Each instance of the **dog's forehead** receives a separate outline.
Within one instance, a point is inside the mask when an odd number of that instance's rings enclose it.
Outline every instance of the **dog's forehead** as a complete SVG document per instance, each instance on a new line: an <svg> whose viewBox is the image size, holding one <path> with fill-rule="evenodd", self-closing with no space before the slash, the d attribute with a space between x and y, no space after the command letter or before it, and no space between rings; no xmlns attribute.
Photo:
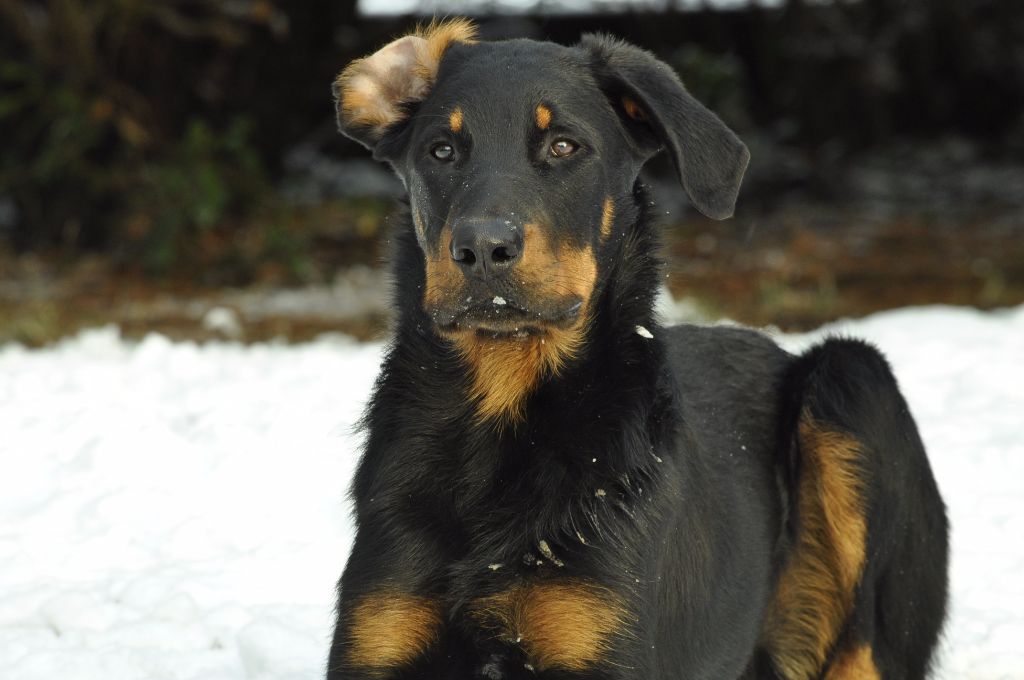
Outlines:
<svg viewBox="0 0 1024 680"><path fill-rule="evenodd" d="M456 105L468 108L479 106L513 105L517 102L536 104L543 100L561 99L567 102L578 98L597 87L581 50L552 43L522 39L453 46L442 62L434 89L430 97L431 103L442 107Z"/></svg>

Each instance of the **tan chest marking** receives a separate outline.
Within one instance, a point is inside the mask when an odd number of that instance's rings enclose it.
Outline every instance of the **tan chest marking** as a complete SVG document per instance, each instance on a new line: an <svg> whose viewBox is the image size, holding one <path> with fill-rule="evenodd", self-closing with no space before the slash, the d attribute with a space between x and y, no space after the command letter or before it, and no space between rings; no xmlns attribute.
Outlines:
<svg viewBox="0 0 1024 680"><path fill-rule="evenodd" d="M353 609L350 624L348 661L352 666L377 673L409 663L426 652L438 637L442 620L440 603L428 598L404 594L381 592L364 597Z"/></svg>
<svg viewBox="0 0 1024 680"><path fill-rule="evenodd" d="M521 585L500 593L474 601L470 613L483 628L499 639L522 647L533 667L540 672L550 669L583 671L606 660L617 640L632 635L630 624L636 620L616 595L604 588L579 581Z"/></svg>

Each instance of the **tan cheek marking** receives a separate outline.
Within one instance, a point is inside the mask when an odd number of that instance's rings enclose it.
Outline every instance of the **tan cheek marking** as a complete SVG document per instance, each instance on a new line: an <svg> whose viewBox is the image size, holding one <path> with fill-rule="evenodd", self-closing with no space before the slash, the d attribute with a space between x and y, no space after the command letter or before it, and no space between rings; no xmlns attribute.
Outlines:
<svg viewBox="0 0 1024 680"><path fill-rule="evenodd" d="M776 666L786 678L817 677L853 606L853 598L861 577L865 560L866 526L863 497L864 484L857 464L862 454L859 442L844 434L822 428L806 410L801 416L798 429L800 451L803 466L798 484L798 510L801 524L795 549L780 578L773 606L765 628L767 646Z"/></svg>
<svg viewBox="0 0 1024 680"><path fill-rule="evenodd" d="M508 642L519 642L532 665L540 672L551 669L584 671L603 661L612 650L616 639L631 636L630 623L635 621L620 599L608 590L579 581L562 582L521 586L474 602L471 608L472 615L485 630Z"/></svg>
<svg viewBox="0 0 1024 680"><path fill-rule="evenodd" d="M564 297L568 295L578 295L586 307L596 282L596 261L592 248L588 246L581 248L562 247L556 250L551 245L542 227L535 223L527 223L524 229L524 255L517 270L527 289L536 292L538 297Z"/></svg>
<svg viewBox="0 0 1024 680"><path fill-rule="evenodd" d="M463 113L461 108L457 107L449 114L449 125L451 130L456 133L461 131L463 124Z"/></svg>
<svg viewBox="0 0 1024 680"><path fill-rule="evenodd" d="M592 248L588 246L581 249L566 248L561 250L560 257L561 270L568 281L573 293L583 299L584 306L588 306L596 284L597 274L597 264Z"/></svg>
<svg viewBox="0 0 1024 680"><path fill-rule="evenodd" d="M422 215L418 210L413 210L413 220L415 229L421 243L423 243L425 236L425 227Z"/></svg>
<svg viewBox="0 0 1024 680"><path fill-rule="evenodd" d="M517 272L524 283L524 287L531 290L537 290L538 296L542 296L550 291L543 288L546 279L550 278L558 265L557 255L551 246L543 229L538 223L526 223L524 227L524 235L523 258L517 266Z"/></svg>
<svg viewBox="0 0 1024 680"><path fill-rule="evenodd" d="M420 656L437 640L442 620L440 603L423 597L391 593L380 593L365 597L353 610L350 631L349 663L353 666L378 672L408 663Z"/></svg>
<svg viewBox="0 0 1024 680"><path fill-rule="evenodd" d="M546 106L542 104L536 107L535 112L535 121L538 128L545 131L550 126L552 119L552 111Z"/></svg>
<svg viewBox="0 0 1024 680"><path fill-rule="evenodd" d="M461 285L464 278L448 251L448 245L451 239L451 229L446 225L441 231L439 243L435 247L426 249L425 256L426 270L425 274L424 303L425 307L431 307L440 303L442 299L455 294Z"/></svg>
<svg viewBox="0 0 1024 680"><path fill-rule="evenodd" d="M880 680L880 674L874 661L871 646L863 645L844 652L838 655L827 675L825 680Z"/></svg>
<svg viewBox="0 0 1024 680"><path fill-rule="evenodd" d="M611 197L606 197L602 207L602 218L600 227L600 231L602 240L606 240L611 234L614 218L615 210L614 203Z"/></svg>

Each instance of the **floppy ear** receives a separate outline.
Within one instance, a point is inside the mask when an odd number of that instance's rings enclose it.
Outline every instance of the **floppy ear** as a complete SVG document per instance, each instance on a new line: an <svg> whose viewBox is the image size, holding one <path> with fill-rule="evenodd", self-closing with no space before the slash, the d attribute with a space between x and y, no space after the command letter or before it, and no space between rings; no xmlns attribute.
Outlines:
<svg viewBox="0 0 1024 680"><path fill-rule="evenodd" d="M353 61L336 78L333 88L338 125L341 132L372 150L391 128L408 117L409 105L424 100L434 83L442 57L453 42L474 42L476 28L467 19L454 19L432 23L386 45L370 56Z"/></svg>
<svg viewBox="0 0 1024 680"><path fill-rule="evenodd" d="M627 127L643 152L653 155L663 146L670 150L682 184L695 207L709 217L720 220L732 216L741 181L749 160L749 151L737 136L715 115L689 94L676 74L669 66L646 51L609 36L585 35L580 45L593 56L592 67L600 85L627 120Z"/></svg>

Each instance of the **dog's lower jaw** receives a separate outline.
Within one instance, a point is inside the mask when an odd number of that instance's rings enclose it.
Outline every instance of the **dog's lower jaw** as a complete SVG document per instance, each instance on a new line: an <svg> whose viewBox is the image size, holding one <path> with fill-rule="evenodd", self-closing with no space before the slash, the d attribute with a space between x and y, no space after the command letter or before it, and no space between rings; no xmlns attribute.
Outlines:
<svg viewBox="0 0 1024 680"><path fill-rule="evenodd" d="M525 402L543 380L557 375L571 362L579 356L584 346L590 315L584 309L574 324L566 328L551 327L523 335L490 335L470 329L446 333L443 335L454 347L470 372L469 395L474 400L478 421L492 424L499 430L514 425L523 419Z"/></svg>

